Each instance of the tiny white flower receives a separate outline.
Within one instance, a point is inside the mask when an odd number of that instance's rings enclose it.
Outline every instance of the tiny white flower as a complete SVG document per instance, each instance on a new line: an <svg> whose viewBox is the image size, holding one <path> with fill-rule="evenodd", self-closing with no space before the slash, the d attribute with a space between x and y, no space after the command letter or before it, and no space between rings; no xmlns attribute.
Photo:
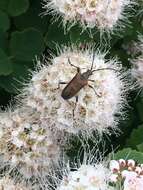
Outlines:
<svg viewBox="0 0 143 190"><path fill-rule="evenodd" d="M135 161L131 159L129 159L127 163L128 166L133 167L135 166Z"/></svg>
<svg viewBox="0 0 143 190"><path fill-rule="evenodd" d="M130 177L129 179L129 177L125 179L124 184L124 190L142 190L143 188L143 177L132 177L134 176Z"/></svg>
<svg viewBox="0 0 143 190"><path fill-rule="evenodd" d="M132 178L133 178L137 177L137 173L133 171L123 170L121 173L123 178L126 178L124 179L129 178L127 179Z"/></svg>
<svg viewBox="0 0 143 190"><path fill-rule="evenodd" d="M0 126L0 138L2 138L4 131L1 125Z"/></svg>
<svg viewBox="0 0 143 190"><path fill-rule="evenodd" d="M119 162L115 160L111 160L110 163L110 170L114 172L114 171L118 171L120 168Z"/></svg>
<svg viewBox="0 0 143 190"><path fill-rule="evenodd" d="M119 159L120 166L124 167L126 165L126 161L123 159Z"/></svg>
<svg viewBox="0 0 143 190"><path fill-rule="evenodd" d="M138 175L139 174L142 172L142 168L139 166L138 165L135 169L135 171Z"/></svg>
<svg viewBox="0 0 143 190"><path fill-rule="evenodd" d="M24 142L23 141L18 139L19 138L14 138L13 140L12 138L12 143L18 147L19 148L23 146L24 144Z"/></svg>
<svg viewBox="0 0 143 190"><path fill-rule="evenodd" d="M13 179L9 179L11 178L7 176L8 177L4 177L0 179L0 190L32 190L32 188L31 187L27 187L23 184L15 183Z"/></svg>
<svg viewBox="0 0 143 190"><path fill-rule="evenodd" d="M9 118L9 116L10 112L9 114L6 112L0 112L0 126L4 126L11 127L13 124L13 122L11 118Z"/></svg>
<svg viewBox="0 0 143 190"><path fill-rule="evenodd" d="M112 174L110 177L110 181L113 182L117 182L118 180L118 175L116 174Z"/></svg>

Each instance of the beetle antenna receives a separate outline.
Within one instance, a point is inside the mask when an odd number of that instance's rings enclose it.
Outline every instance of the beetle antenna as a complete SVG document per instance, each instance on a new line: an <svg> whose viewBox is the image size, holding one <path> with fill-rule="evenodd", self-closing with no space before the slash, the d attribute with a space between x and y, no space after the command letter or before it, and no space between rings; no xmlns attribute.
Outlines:
<svg viewBox="0 0 143 190"><path fill-rule="evenodd" d="M101 68L99 69L93 70L92 73L97 71L106 70L112 70L116 72L119 71L113 68Z"/></svg>
<svg viewBox="0 0 143 190"><path fill-rule="evenodd" d="M93 68L94 60L95 59L95 53L93 52L92 64L91 64L91 69L90 69L92 71ZM94 51L94 50L93 50Z"/></svg>
<svg viewBox="0 0 143 190"><path fill-rule="evenodd" d="M68 63L72 66L78 69L77 70L79 73L80 69L80 68L72 64L69 57L68 58Z"/></svg>

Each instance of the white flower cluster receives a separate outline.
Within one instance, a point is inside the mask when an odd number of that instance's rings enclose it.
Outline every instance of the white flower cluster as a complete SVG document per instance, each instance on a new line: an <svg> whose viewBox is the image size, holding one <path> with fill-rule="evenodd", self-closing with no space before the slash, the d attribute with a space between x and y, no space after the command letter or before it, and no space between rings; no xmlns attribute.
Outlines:
<svg viewBox="0 0 143 190"><path fill-rule="evenodd" d="M96 164L94 165L82 165L75 171L69 171L69 172L66 177L65 175L61 183L57 188L57 190L78 190L76 189L83 190L109 190L108 185L108 180L110 173L108 169L101 164Z"/></svg>
<svg viewBox="0 0 143 190"><path fill-rule="evenodd" d="M6 112L0 114L0 154L2 157L2 161L5 162L12 167L16 167L23 174L27 177L35 176L42 171L46 170L51 169L52 162L56 163L60 155L60 149L57 143L57 139L55 139L51 131L45 127L44 123L39 119L39 115L33 110L29 108L19 108L14 111L10 113Z"/></svg>
<svg viewBox="0 0 143 190"><path fill-rule="evenodd" d="M125 93L129 87L122 71L122 66L115 60L106 61L103 55L97 52L93 56L93 52L90 48L85 51L81 51L76 50L72 51L68 49L63 52L58 56L51 59L52 65L46 66L41 66L37 73L33 73L33 76L30 84L25 88L24 93L25 96L24 103L36 110L41 114L41 118L45 118L50 128L76 134L80 132L87 135L92 133L94 131L98 131L100 135L104 132L107 133L110 131L107 129L112 129L112 133L116 127L119 118L114 116L116 113L121 114L123 103L125 106ZM73 95L73 97L66 100L61 96L62 92L65 87L72 79L77 73L77 67L81 68L80 69L81 73L83 73L90 69L93 61L93 70L99 69L98 71L94 71L89 78L88 82L81 90L77 87L79 91L75 94L73 94L76 87L79 80L77 78L73 84L74 88L69 88L68 93ZM67 84L60 84L61 81ZM77 102L75 96L79 98ZM38 63L42 65L44 63Z"/></svg>
<svg viewBox="0 0 143 190"><path fill-rule="evenodd" d="M143 87L143 36L141 35L139 36L138 51L140 54L137 58L132 61L133 63L133 65L132 74L135 79L137 79L138 84L142 87Z"/></svg>
<svg viewBox="0 0 143 190"><path fill-rule="evenodd" d="M54 177L56 186L55 189L58 190L142 190L143 188L143 165L141 164L137 164L133 159L127 160L122 159L118 160L113 160L106 162L99 162L93 163L93 161L89 162L90 158L86 163L81 164L72 168L68 165L66 169L63 173L62 178L55 178Z"/></svg>
<svg viewBox="0 0 143 190"><path fill-rule="evenodd" d="M46 13L47 15L50 11L52 14L61 15L65 21L62 22L67 23L67 21L71 21L71 25L74 25L78 20L84 28L89 27L87 28L92 28L96 26L100 29L105 30L110 30L116 25L118 20L122 19L124 10L127 5L129 6L131 2L130 0L44 0L44 9L46 9L45 15Z"/></svg>
<svg viewBox="0 0 143 190"><path fill-rule="evenodd" d="M112 174L110 178L111 182L116 183L123 184L123 190L142 190L143 188L143 165L141 164L136 164L134 160L128 160L126 161L122 159L121 159L117 161L116 160L112 160L110 163L110 169L112 172Z"/></svg>
<svg viewBox="0 0 143 190"><path fill-rule="evenodd" d="M4 177L0 179L0 190L32 190L28 188L21 184L16 184L13 180L8 177Z"/></svg>

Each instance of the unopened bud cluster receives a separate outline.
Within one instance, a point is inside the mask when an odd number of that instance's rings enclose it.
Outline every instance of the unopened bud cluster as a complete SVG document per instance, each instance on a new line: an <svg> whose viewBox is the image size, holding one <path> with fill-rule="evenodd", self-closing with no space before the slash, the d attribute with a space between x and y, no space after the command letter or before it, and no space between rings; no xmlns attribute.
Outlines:
<svg viewBox="0 0 143 190"><path fill-rule="evenodd" d="M116 160L112 160L110 163L110 169L112 173L112 175L110 177L111 182L113 182L113 184L123 184L123 190L142 190L143 188L143 166L142 164L138 164L133 160L125 160L121 159L117 161Z"/></svg>

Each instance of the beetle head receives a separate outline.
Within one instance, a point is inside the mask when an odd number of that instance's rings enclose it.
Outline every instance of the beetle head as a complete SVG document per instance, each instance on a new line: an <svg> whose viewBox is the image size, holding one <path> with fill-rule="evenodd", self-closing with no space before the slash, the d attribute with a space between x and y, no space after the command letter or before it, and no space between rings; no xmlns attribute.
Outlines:
<svg viewBox="0 0 143 190"><path fill-rule="evenodd" d="M92 70L87 70L86 72L82 73L81 77L83 78L81 79L87 80L89 77L90 76L92 75Z"/></svg>

